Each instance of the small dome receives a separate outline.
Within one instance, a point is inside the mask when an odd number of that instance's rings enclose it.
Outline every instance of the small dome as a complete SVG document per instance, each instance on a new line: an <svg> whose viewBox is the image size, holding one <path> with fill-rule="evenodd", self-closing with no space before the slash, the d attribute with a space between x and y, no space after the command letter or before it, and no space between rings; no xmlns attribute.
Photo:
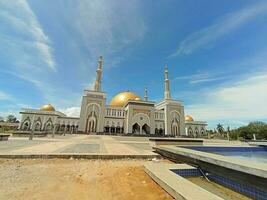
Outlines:
<svg viewBox="0 0 267 200"><path fill-rule="evenodd" d="M50 104L48 104L43 106L39 109L42 111L55 111L55 108Z"/></svg>
<svg viewBox="0 0 267 200"><path fill-rule="evenodd" d="M134 100L139 101L142 99L139 96L132 92L126 91L128 92L122 92L113 97L110 103L110 106L117 107L121 107L125 106L125 104L130 100Z"/></svg>
<svg viewBox="0 0 267 200"><path fill-rule="evenodd" d="M189 115L186 115L185 117L185 121L194 121L193 117Z"/></svg>

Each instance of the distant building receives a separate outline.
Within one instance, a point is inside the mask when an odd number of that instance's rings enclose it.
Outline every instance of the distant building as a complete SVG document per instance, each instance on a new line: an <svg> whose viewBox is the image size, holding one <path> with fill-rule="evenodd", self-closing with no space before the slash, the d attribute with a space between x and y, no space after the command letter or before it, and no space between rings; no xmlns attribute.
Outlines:
<svg viewBox="0 0 267 200"><path fill-rule="evenodd" d="M197 137L204 133L206 129L207 123L203 121L196 121L190 116L184 116L184 107L181 101L171 99L170 84L168 77L168 68L165 66L164 75L164 99L157 103L149 100L147 89L145 89L145 94L143 99L138 95L129 91L119 93L113 97L109 105L106 104L106 100L107 94L102 91L102 74L103 58L99 57L98 66L96 72L96 78L93 90L85 90L82 98L80 118L69 117L58 111L50 104L44 106L40 109L24 109L19 113L22 115L19 129L22 131L28 131L33 130L43 132L53 132L59 133L64 132L94 134L98 133L115 134L128 134L145 135L172 136L177 137L182 136L193 137Z"/></svg>

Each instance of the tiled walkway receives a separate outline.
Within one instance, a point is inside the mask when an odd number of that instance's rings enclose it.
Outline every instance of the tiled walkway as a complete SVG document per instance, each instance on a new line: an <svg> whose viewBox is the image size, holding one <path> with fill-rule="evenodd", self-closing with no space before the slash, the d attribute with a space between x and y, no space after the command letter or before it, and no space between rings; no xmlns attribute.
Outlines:
<svg viewBox="0 0 267 200"><path fill-rule="evenodd" d="M28 138L10 138L9 141L4 141L0 142L0 154L46 154L55 153L59 154L70 153L78 153L99 154L122 155L149 155L154 154L150 145L148 138L126 137L116 136L78 135L68 135L64 136L56 136L54 139L50 136L43 138L35 138L32 140L28 140Z"/></svg>

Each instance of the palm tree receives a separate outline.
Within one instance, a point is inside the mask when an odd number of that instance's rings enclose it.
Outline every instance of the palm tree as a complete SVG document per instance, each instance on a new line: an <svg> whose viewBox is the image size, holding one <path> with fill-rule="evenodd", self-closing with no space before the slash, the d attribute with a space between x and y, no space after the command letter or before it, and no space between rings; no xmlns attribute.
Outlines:
<svg viewBox="0 0 267 200"><path fill-rule="evenodd" d="M222 134L223 136L224 130L224 129L223 125L219 123L218 125L217 123L217 130L221 136Z"/></svg>

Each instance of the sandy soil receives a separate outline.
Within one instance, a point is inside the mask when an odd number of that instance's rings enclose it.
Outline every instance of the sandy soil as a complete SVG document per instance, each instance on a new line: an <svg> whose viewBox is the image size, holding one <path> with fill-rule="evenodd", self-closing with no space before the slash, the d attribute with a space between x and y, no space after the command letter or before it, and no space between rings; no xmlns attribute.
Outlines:
<svg viewBox="0 0 267 200"><path fill-rule="evenodd" d="M137 199L148 200L173 199L169 195L156 184L143 170L143 163L152 161L134 160L62 160L58 159L48 160L16 160L0 159L0 199L25 199L29 200L36 199L40 200L69 199L77 199L81 200L86 199L94 200L103 199L107 200L122 199L132 200Z"/></svg>
<svg viewBox="0 0 267 200"><path fill-rule="evenodd" d="M205 178L201 177L191 177L187 179L199 186L205 189L206 190L211 192L217 195L226 200L250 200L251 198L245 196L227 188L214 182L208 182Z"/></svg>

